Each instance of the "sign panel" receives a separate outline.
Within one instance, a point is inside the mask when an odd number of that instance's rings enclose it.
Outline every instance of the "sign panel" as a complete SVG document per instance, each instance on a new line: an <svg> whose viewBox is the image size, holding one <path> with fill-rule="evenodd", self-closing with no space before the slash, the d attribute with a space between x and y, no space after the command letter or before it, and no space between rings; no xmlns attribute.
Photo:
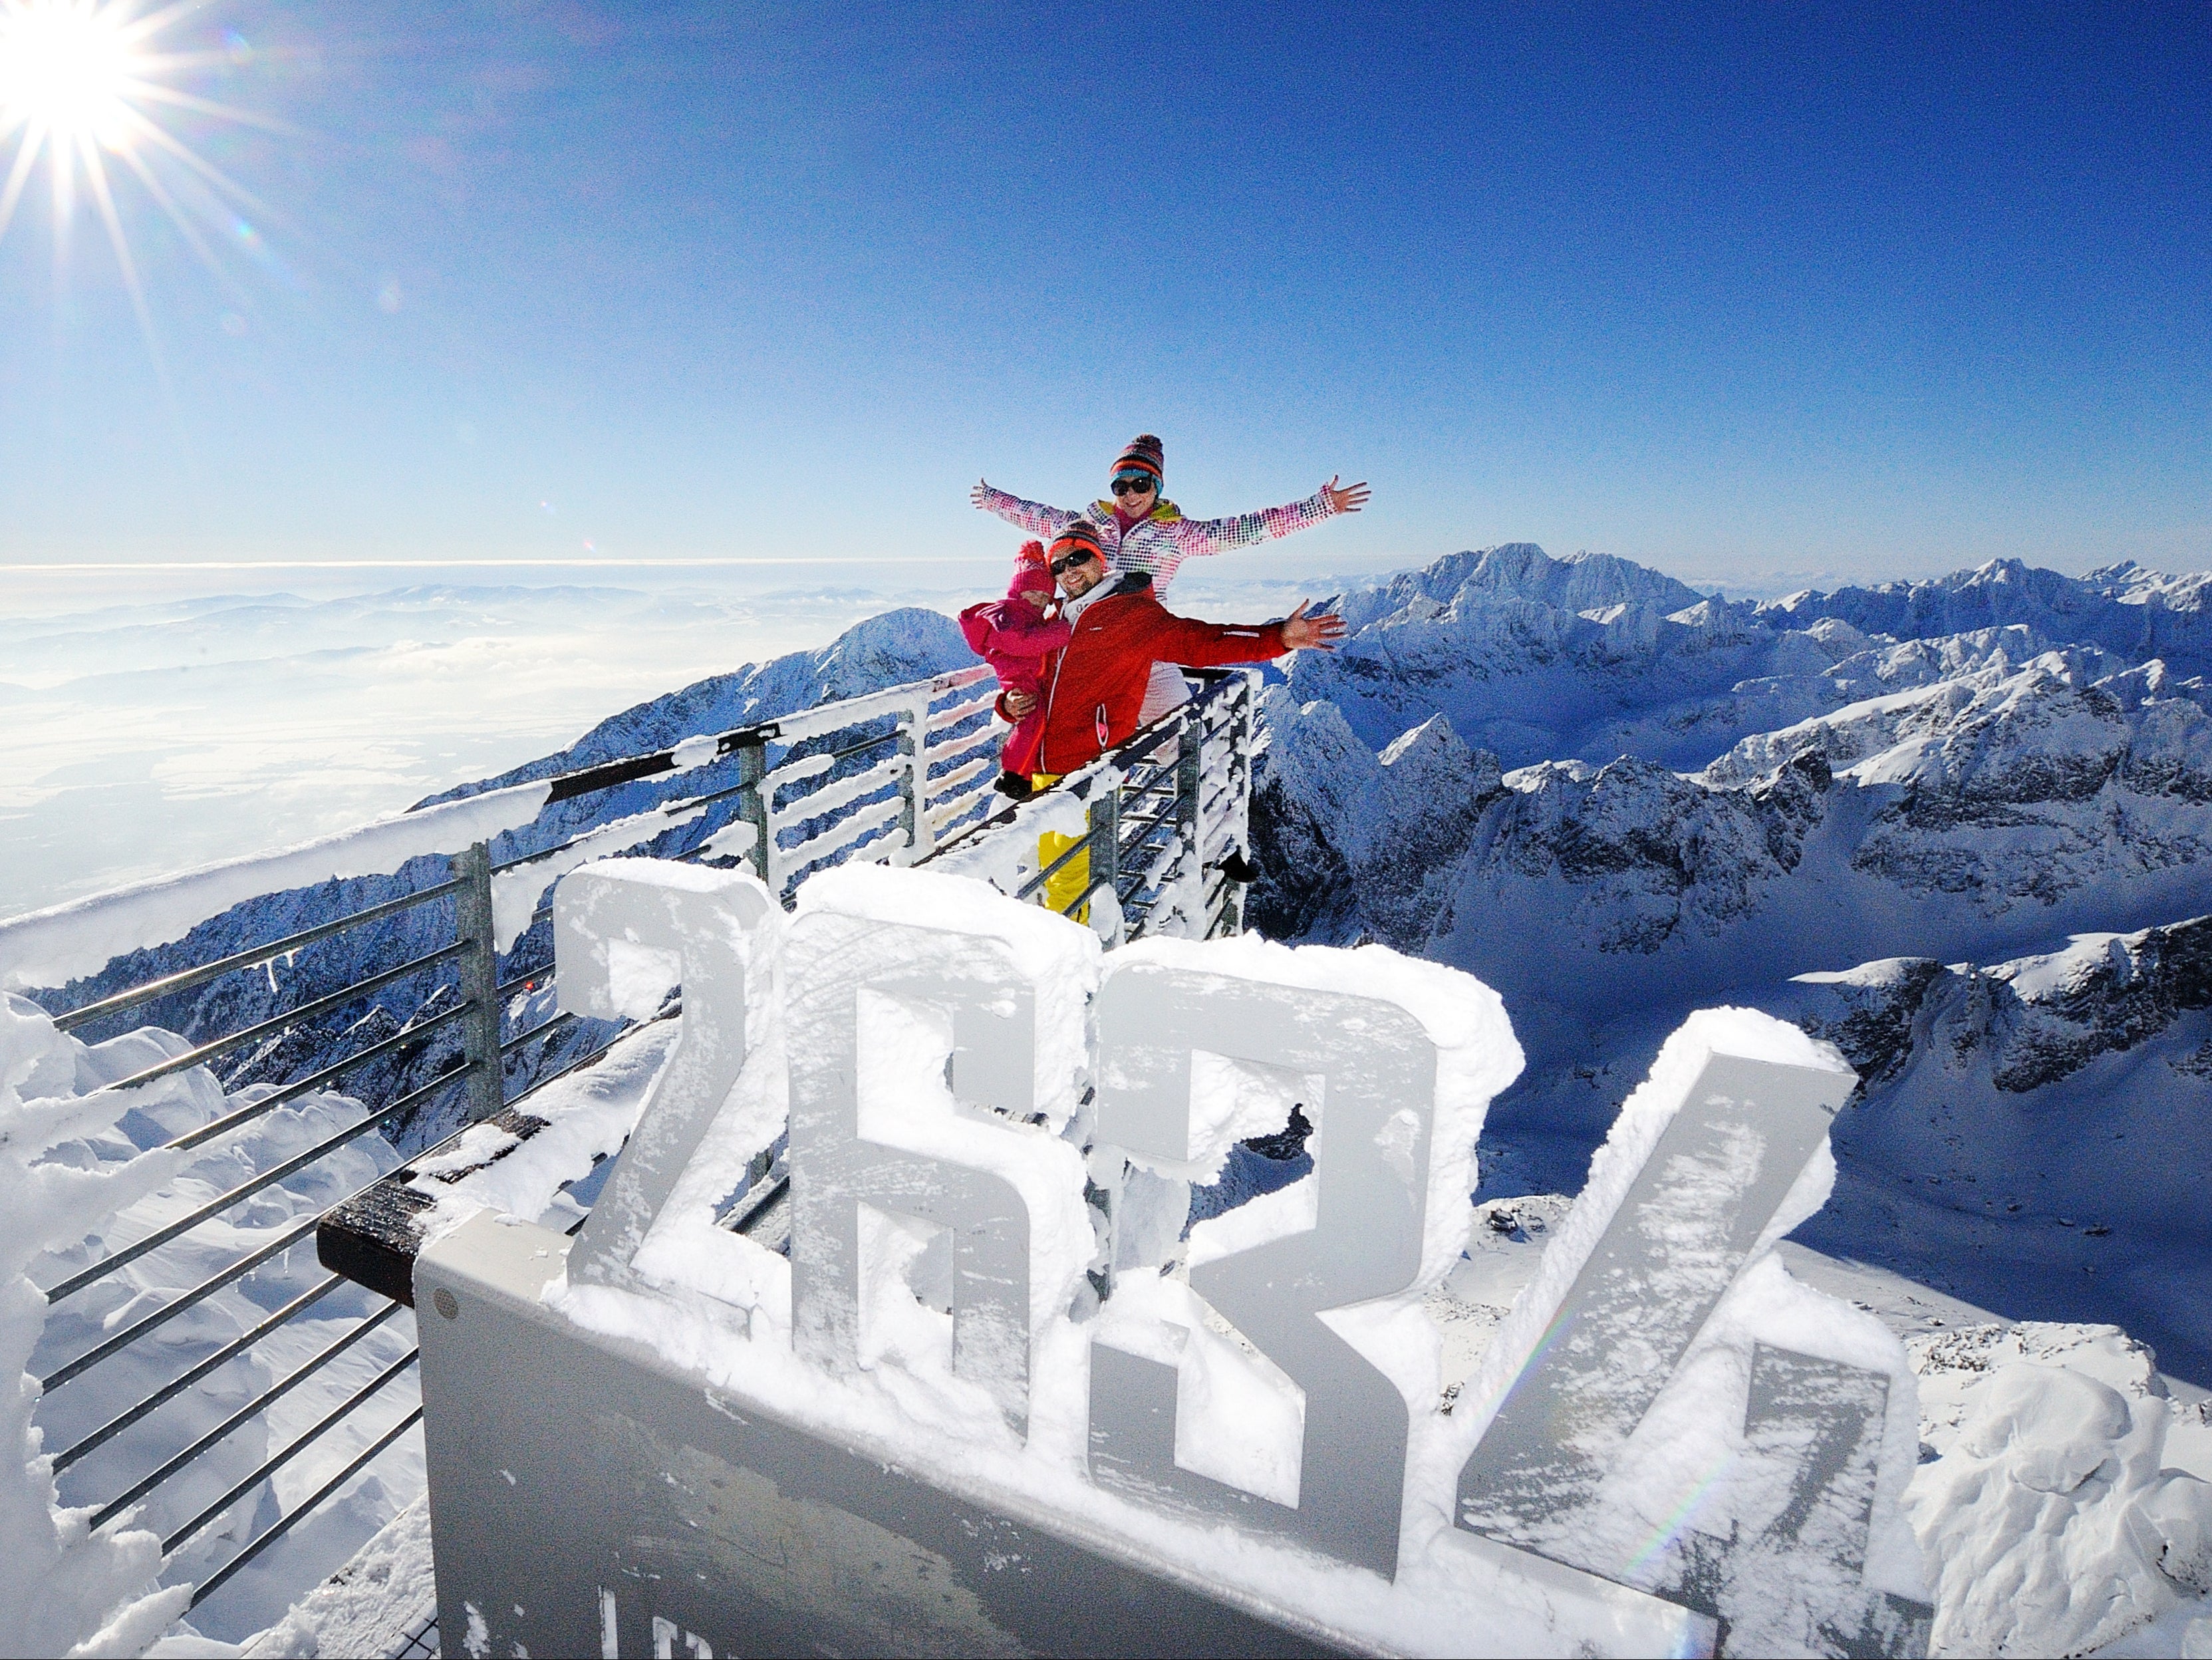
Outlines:
<svg viewBox="0 0 2212 1660"><path fill-rule="evenodd" d="M485 1263L508 1247L477 1226L425 1253L417 1276L442 1276L464 1317L424 1324L442 1628L549 1651L516 1573L571 1627L605 1615L609 1653L824 1646L907 1652L1277 1651L1282 1644L1429 1652L1925 1652L1928 1617L1898 1499L1911 1467L1911 1378L1893 1339L1783 1275L1771 1242L1825 1195L1826 1125L1855 1080L1799 1033L1741 1012L1693 1018L1626 1107L1580 1204L1471 1387L1447 1407L1422 1298L1459 1256L1482 1109L1520 1064L1498 999L1470 977L1382 951L1292 950L1257 940L1139 943L1103 957L1091 932L957 878L850 867L810 882L789 927L735 875L656 892L650 861L610 861L570 876L556 897L562 982L605 1002L633 948L675 961L685 1009L723 1035L672 1060L607 1192L623 1205L588 1226L565 1274L541 1238L511 1288ZM1312 1176L1186 1233L1172 1224L1180 1183L1212 1179L1235 1140L1280 1128L1295 1104L1311 1123ZM769 1146L773 1098L788 1099L789 1261L712 1226L721 1177ZM934 1612L854 1618L893 1594L869 1574L939 1587ZM592 1475L557 1503L562 1459ZM558 1546L508 1562L532 1529ZM523 1432L513 1420L544 1409L558 1429ZM1126 1584L1165 1589L1113 1614Z"/></svg>

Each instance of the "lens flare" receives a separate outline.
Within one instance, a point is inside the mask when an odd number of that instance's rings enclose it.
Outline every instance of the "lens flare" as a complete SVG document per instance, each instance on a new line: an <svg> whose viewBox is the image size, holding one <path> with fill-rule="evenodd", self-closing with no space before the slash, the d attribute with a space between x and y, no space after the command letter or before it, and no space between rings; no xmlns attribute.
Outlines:
<svg viewBox="0 0 2212 1660"><path fill-rule="evenodd" d="M56 3L24 5L0 16L0 125L30 124L62 144L90 141L114 149L126 141L126 100L142 73L142 54L133 50L112 8L103 13L80 3Z"/></svg>
<svg viewBox="0 0 2212 1660"><path fill-rule="evenodd" d="M183 114L284 131L281 125L195 94L171 82L198 70L240 66L252 53L234 32L219 47L198 51L166 49L159 37L204 5L204 0L178 0L144 13L138 0L0 0L0 147L15 142L0 189L0 237L5 236L42 155L52 192L58 273L66 260L82 185L107 235L150 349L153 325L113 184L112 168L126 171L179 231L196 256L238 300L243 301L205 233L245 223L243 212L270 218L267 208L173 133L165 121Z"/></svg>

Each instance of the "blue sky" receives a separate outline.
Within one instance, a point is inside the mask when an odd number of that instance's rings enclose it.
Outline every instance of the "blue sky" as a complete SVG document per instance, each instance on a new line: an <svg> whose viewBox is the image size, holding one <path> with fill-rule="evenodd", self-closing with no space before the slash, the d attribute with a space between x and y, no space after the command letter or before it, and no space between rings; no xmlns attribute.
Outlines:
<svg viewBox="0 0 2212 1660"><path fill-rule="evenodd" d="M975 477L1052 501L1094 494L1119 443L1140 428L1164 435L1170 495L1209 514L1293 499L1337 471L1375 484L1370 513L1309 533L1310 556L1373 565L1515 538L1608 550L1710 581L1890 577L2014 556L2074 570L2124 556L2176 569L2212 564L2211 15L2203 6L1076 8L459 3L436 8L215 0L171 34L228 52L180 83L293 125L274 133L185 113L167 125L266 204L226 229L210 275L130 178L118 187L166 373L157 372L96 220L80 214L60 285L42 182L0 244L0 562L232 559L800 558L942 561L1005 552L1012 538L965 502Z"/></svg>

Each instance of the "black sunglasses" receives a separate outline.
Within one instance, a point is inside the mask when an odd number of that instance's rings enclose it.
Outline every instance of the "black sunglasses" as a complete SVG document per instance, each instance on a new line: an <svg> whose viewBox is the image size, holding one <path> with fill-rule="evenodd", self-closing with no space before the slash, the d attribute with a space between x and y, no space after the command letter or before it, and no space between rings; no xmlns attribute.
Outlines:
<svg viewBox="0 0 2212 1660"><path fill-rule="evenodd" d="M1134 474L1117 477L1112 480L1110 487L1113 495L1118 497L1125 495L1144 493L1156 489L1156 482L1149 474Z"/></svg>
<svg viewBox="0 0 2212 1660"><path fill-rule="evenodd" d="M1048 568L1053 575L1058 576L1074 566L1080 565L1097 556L1097 550L1086 548L1073 552L1062 558L1050 562Z"/></svg>

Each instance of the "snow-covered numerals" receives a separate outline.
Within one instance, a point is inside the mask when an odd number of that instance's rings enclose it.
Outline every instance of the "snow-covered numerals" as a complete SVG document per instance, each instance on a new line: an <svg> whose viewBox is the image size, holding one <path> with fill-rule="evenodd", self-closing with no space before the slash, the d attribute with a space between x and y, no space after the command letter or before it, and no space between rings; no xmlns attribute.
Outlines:
<svg viewBox="0 0 2212 1660"><path fill-rule="evenodd" d="M1306 1216L1291 1201L1268 1206L1276 1225L1250 1228L1260 1238L1191 1269L1190 1288L1258 1352L1254 1368L1279 1371L1304 1400L1295 1468L1273 1496L1255 1498L1197 1472L1176 1456L1176 1417L1191 1404L1192 1359L1164 1365L1167 1353L1218 1336L1195 1327L1164 1345L1117 1337L1115 1320L1102 1320L1092 1349L1090 1463L1094 1478L1132 1496L1176 1508L1231 1512L1390 1578L1395 1572L1409 1413L1398 1387L1331 1323L1329 1311L1406 1291L1420 1272L1437 1052L1419 1021L1392 1002L1112 958L1097 1003L1097 1141L1140 1166L1172 1176L1220 1155L1209 1143L1234 1116L1215 1100L1238 1062L1304 1078L1316 1167ZM1112 1303L1123 1303L1141 1282L1125 1265Z"/></svg>
<svg viewBox="0 0 2212 1660"><path fill-rule="evenodd" d="M1902 1652L1926 1641L1925 1607L1863 1584L1889 1403L1887 1375L1746 1338L1737 1327L1773 1318L1730 1291L1771 1268L1762 1244L1818 1207L1827 1189L1814 1162L1855 1079L1842 1071L1713 1053L1671 1107L1656 1103L1658 1077L1627 1104L1551 1258L1495 1344L1496 1361L1462 1401L1499 1402L1458 1479L1459 1525L1726 1618L1750 1651ZM1724 1426L1732 1377L1744 1406L1739 1432Z"/></svg>
<svg viewBox="0 0 2212 1660"><path fill-rule="evenodd" d="M641 1111L637 1127L571 1253L570 1275L581 1281L611 1283L627 1278L629 1264L736 1082L748 1056L748 1020L764 1000L782 912L751 874L650 860L606 860L568 874L556 890L554 916L557 998L562 1012L602 1018L650 1018L674 985L683 988L680 1037Z"/></svg>
<svg viewBox="0 0 2212 1660"><path fill-rule="evenodd" d="M976 1386L1018 1432L1027 1426L1030 1347L1040 1310L1064 1310L1091 1248L1079 1155L1052 1133L1048 1107L1036 1086L1040 1008L1064 1025L1071 1011L1048 989L1040 996L1031 970L1003 939L945 928L912 926L823 907L805 910L793 924L786 959L786 1016L789 1037L793 1334L800 1353L840 1373L886 1361ZM1090 972L1081 963L1072 1006L1078 1023ZM1088 947L1085 933L1060 922L1067 936Z"/></svg>

